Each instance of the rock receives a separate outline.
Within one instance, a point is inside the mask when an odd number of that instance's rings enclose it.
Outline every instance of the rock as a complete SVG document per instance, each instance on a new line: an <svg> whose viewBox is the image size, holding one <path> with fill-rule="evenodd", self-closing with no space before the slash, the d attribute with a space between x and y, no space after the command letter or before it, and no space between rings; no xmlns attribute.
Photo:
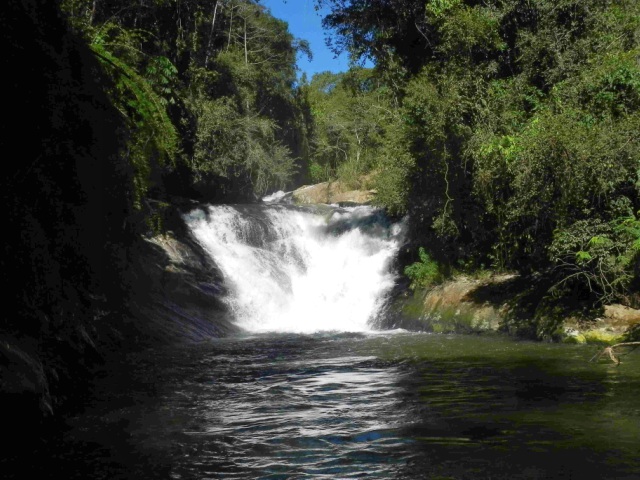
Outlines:
<svg viewBox="0 0 640 480"><path fill-rule="evenodd" d="M605 316L606 320L612 325L619 326L629 327L640 323L640 310L631 308L620 304L613 304L604 306Z"/></svg>
<svg viewBox="0 0 640 480"><path fill-rule="evenodd" d="M375 196L375 190L351 190L342 182L337 181L333 182L325 182L313 185L303 186L292 192L292 196L294 203L301 204L315 204L319 203L328 204L342 203L353 204L369 204Z"/></svg>
<svg viewBox="0 0 640 480"><path fill-rule="evenodd" d="M598 318L584 317L578 312L569 317L535 316L534 310L522 312L516 311L511 301L526 290L526 279L520 279L516 274L504 275L493 275L487 278L469 278L461 275L436 286L397 298L390 308L390 317L394 325L413 330L423 330L438 333L476 333L501 330L513 335L574 344L600 344L609 345L624 341L633 327L640 329L640 311L623 305L608 305L604 307L604 315ZM531 330L522 330L529 325Z"/></svg>
<svg viewBox="0 0 640 480"><path fill-rule="evenodd" d="M506 306L502 303L491 302L481 299L475 298L474 293L478 288L489 284L498 285L514 278L514 275L495 275L488 279L473 279L463 276L423 291L417 291L410 297L404 298L391 308L391 317L396 325L404 328L431 331L437 333L477 333L491 331L497 331L501 326L505 316Z"/></svg>
<svg viewBox="0 0 640 480"><path fill-rule="evenodd" d="M145 239L136 252L134 269L139 280L133 284L134 293L129 308L136 325L146 339L162 342L200 341L215 337L225 336L238 330L231 322L226 306L222 300L225 290L222 276L217 267L184 227L177 235L171 232Z"/></svg>
<svg viewBox="0 0 640 480"><path fill-rule="evenodd" d="M583 344L587 342L585 336L576 329L569 327L564 330L564 335L561 339L562 343L571 344Z"/></svg>
<svg viewBox="0 0 640 480"><path fill-rule="evenodd" d="M624 341L624 337L623 332L610 331L612 329L594 329L583 332L586 343L593 344L597 344L612 345Z"/></svg>

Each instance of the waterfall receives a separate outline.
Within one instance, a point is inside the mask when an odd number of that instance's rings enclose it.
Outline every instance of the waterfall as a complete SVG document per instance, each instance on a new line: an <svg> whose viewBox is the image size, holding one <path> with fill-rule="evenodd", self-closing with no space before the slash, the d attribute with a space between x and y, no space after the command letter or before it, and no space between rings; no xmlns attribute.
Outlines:
<svg viewBox="0 0 640 480"><path fill-rule="evenodd" d="M403 223L391 223L380 210L367 206L346 207L322 206L305 208L279 204L218 205L192 211L184 217L194 236L222 270L229 292L226 299L239 327L251 332L286 332L309 333L321 331L340 331L359 332L371 330L370 322L376 315L395 281L392 264L403 238Z"/></svg>

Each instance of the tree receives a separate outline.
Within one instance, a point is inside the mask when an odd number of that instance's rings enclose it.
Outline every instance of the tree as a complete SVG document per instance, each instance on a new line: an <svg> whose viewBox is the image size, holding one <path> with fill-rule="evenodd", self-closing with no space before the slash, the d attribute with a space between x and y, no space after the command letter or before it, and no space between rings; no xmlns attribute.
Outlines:
<svg viewBox="0 0 640 480"><path fill-rule="evenodd" d="M374 58L377 76L387 85L399 108L392 135L385 136L379 200L391 210L410 213L411 229L418 244L429 245L429 254L437 261L448 265L491 263L497 268L544 272L556 288L576 289L599 301L624 298L638 269L637 235L617 226L636 224L640 207L638 175L639 88L640 4L628 1L602 2L595 0L507 0L480 2L469 0L386 1L382 0L328 0L319 2L332 8L324 23L338 33L335 49L346 49L357 63L359 58ZM597 256L587 248L592 239L600 236L597 225L605 225L608 232ZM599 287L594 287L593 268L607 270Z"/></svg>
<svg viewBox="0 0 640 480"><path fill-rule="evenodd" d="M378 169L380 162L380 154L387 128L395 120L394 113L389 107L390 101L388 90L368 69L355 68L344 74L334 74L327 72L316 74L306 88L314 119L314 130L311 159L312 177L315 181L324 181L338 177L354 188L359 188L363 176Z"/></svg>
<svg viewBox="0 0 640 480"><path fill-rule="evenodd" d="M246 197L290 184L306 160L306 126L302 112L301 96L297 94L295 62L298 52L310 53L306 42L294 39L284 22L274 18L265 7L255 0L182 0L178 1L148 0L132 3L119 0L64 0L64 6L76 28L80 28L115 79L114 100L129 119L131 127L131 159L137 170L138 204L145 194L164 195L163 190L180 185L178 194L195 194L192 187L211 198L240 195Z"/></svg>

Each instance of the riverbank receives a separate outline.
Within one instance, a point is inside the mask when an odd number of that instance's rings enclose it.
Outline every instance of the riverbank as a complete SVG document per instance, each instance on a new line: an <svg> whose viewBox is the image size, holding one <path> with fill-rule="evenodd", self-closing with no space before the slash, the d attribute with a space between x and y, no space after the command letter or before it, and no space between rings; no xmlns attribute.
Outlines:
<svg viewBox="0 0 640 480"><path fill-rule="evenodd" d="M500 332L516 337L565 343L577 343L612 344L634 338L636 329L640 330L640 310L619 304L609 304L594 308L569 298L556 301L548 299L548 290L543 277L526 277L513 273L493 273L489 271L476 276L458 275L438 285L411 290L408 283L400 281L379 324L381 328L403 328L416 331L469 334ZM325 204L330 203L371 204L375 197L375 190L351 190L339 180L301 187L290 194L293 202L299 204Z"/></svg>
<svg viewBox="0 0 640 480"><path fill-rule="evenodd" d="M442 333L472 333L503 332L512 336L566 343L583 343L612 344L626 340L640 325L640 310L619 304L612 304L593 309L565 308L558 306L545 308L532 280L515 274L488 274L481 277L459 275L438 285L413 291L407 288L393 299L389 308L391 327Z"/></svg>

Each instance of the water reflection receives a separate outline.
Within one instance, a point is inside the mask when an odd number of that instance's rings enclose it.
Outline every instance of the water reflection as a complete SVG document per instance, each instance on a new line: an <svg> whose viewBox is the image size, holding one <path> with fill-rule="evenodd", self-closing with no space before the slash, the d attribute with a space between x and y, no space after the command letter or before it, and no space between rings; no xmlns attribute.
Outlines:
<svg viewBox="0 0 640 480"><path fill-rule="evenodd" d="M311 340L292 337L271 338L279 345L264 350L264 355L236 356L233 365L224 362L213 367L218 373L217 384L224 388L212 388L201 382L185 385L178 395L194 399L194 413L200 411L196 427L184 433L193 438L183 440L182 447L197 446L201 463L192 462L192 454L176 458L173 472L176 477L196 478L214 465L219 478L287 478L307 476L333 478L347 478L365 473L388 476L395 471L393 449L407 441L397 436L397 427L406 423L394 384L402 374L398 367L379 361L376 357L356 355L328 356L323 344L336 344L333 338ZM214 363L219 359L214 351L206 355ZM402 453L397 451L395 464L402 461ZM294 347L300 341L307 344L305 349Z"/></svg>
<svg viewBox="0 0 640 480"><path fill-rule="evenodd" d="M637 449L640 444L639 420L640 356L629 356L621 367L589 364L590 347L531 344L496 338L426 335L324 335L276 335L214 341L210 344L150 352L135 358L136 367L102 379L97 396L100 400L72 421L64 438L41 457L50 459L30 467L43 478L59 473L68 478L141 479L274 478L539 479L640 479Z"/></svg>

